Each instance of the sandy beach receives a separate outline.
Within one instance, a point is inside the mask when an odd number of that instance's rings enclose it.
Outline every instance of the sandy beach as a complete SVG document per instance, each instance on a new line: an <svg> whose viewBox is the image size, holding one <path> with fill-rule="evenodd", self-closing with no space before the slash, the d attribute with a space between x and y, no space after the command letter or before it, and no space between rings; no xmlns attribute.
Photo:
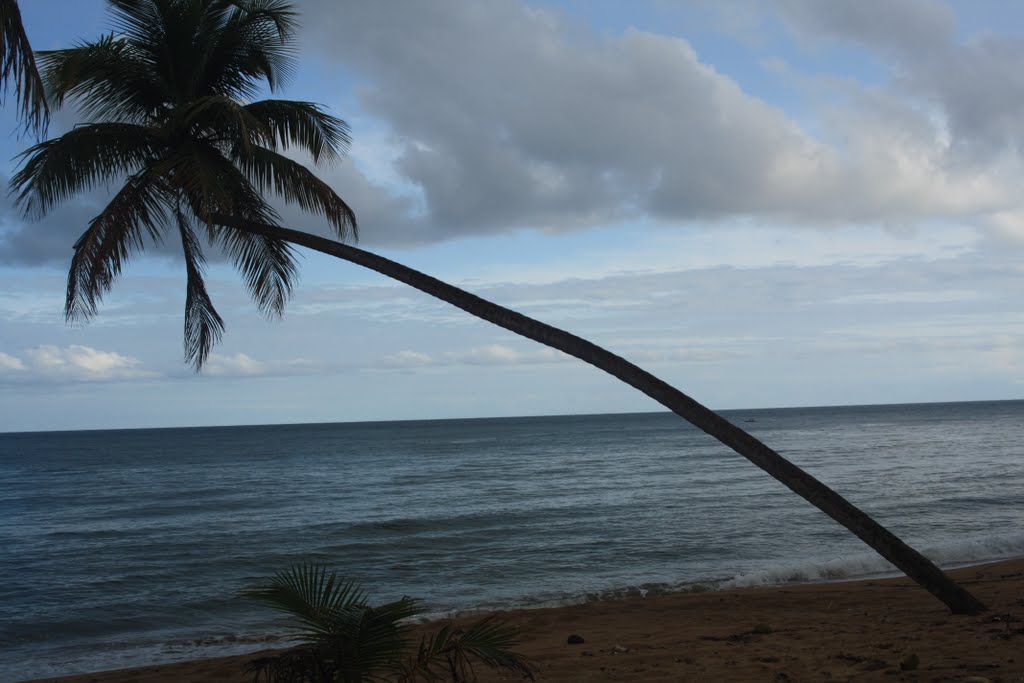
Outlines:
<svg viewBox="0 0 1024 683"><path fill-rule="evenodd" d="M540 681L905 681L1024 682L1024 563L1022 559L955 570L951 572L990 607L988 612L977 617L953 616L934 598L905 579L893 579L757 588L627 599L555 608L509 611L501 615L522 630L521 651L534 661ZM247 680L242 672L248 656L203 660L42 680L64 683L169 683L173 681L232 683ZM566 643L570 634L582 636L584 644ZM481 680L515 680L509 677L486 675ZM915 654L918 666L909 665Z"/></svg>

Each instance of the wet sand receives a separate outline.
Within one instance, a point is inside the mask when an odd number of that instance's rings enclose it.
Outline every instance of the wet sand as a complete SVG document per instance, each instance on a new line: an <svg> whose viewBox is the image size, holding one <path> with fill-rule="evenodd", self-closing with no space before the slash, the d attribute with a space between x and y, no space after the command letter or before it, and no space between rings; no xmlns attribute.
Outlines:
<svg viewBox="0 0 1024 683"><path fill-rule="evenodd" d="M556 608L508 611L501 616L522 631L520 651L534 661L538 681L565 682L585 681L692 682L739 681L799 682L808 681L916 681L934 683L946 681L1024 683L1024 559L955 570L951 573L991 609L981 616L953 616L932 596L905 579L894 579L757 588L627 599ZM242 673L249 656L202 660L42 680L64 683L234 683L248 680ZM481 681L519 680L514 677L482 672ZM571 645L566 642L570 634L580 635L585 643Z"/></svg>

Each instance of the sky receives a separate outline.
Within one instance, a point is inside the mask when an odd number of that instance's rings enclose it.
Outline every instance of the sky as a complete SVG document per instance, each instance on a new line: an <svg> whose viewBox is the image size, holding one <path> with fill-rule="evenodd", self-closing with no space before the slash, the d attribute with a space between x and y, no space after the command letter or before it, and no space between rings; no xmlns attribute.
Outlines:
<svg viewBox="0 0 1024 683"><path fill-rule="evenodd" d="M316 171L357 211L362 246L603 345L715 409L1023 398L1024 383L1024 5L996 0L668 0L523 2L519 0L302 0L298 72L281 96L319 103L350 124L354 141L345 161ZM184 263L167 245L133 257L92 323L66 325L62 305L72 244L117 187L111 185L70 200L42 220L27 220L8 195L0 198L0 431L196 426L650 411L659 405L596 369L486 323L359 267L317 254L303 254L301 279L283 318L268 321L248 298L237 273L213 253L207 274L209 291L228 329L200 375L183 361ZM25 26L36 49L59 49L110 31L104 3L94 0L26 0L21 3ZM0 114L5 182L32 140L19 135L10 97ZM315 218L284 209L288 226L326 235ZM80 119L70 108L57 113L50 134L61 134Z"/></svg>

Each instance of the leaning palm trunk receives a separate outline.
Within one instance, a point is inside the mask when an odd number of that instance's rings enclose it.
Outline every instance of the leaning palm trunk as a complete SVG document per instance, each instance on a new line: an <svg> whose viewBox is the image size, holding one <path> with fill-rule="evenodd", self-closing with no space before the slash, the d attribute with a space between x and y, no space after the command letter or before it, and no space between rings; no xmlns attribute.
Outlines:
<svg viewBox="0 0 1024 683"><path fill-rule="evenodd" d="M477 317L580 359L631 385L746 458L856 535L869 546L944 603L954 614L977 614L987 610L983 604L925 557L832 489L789 461L757 439L690 397L636 365L584 339L486 300L420 272L380 256L336 241L281 227L244 222L218 215L216 223L249 233L277 238L357 264L404 283L455 306Z"/></svg>

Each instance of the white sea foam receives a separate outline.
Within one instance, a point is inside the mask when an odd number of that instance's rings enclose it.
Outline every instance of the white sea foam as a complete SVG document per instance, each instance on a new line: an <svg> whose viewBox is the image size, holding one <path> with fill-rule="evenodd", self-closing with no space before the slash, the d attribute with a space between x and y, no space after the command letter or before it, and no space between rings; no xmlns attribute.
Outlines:
<svg viewBox="0 0 1024 683"><path fill-rule="evenodd" d="M756 571L740 574L718 585L722 589L791 583L808 583L859 579L895 575L901 572L878 554L867 551L865 553L828 560L815 560L774 565ZM924 547L920 551L938 565L947 568L972 565L1024 556L1024 533L997 534L966 540Z"/></svg>

